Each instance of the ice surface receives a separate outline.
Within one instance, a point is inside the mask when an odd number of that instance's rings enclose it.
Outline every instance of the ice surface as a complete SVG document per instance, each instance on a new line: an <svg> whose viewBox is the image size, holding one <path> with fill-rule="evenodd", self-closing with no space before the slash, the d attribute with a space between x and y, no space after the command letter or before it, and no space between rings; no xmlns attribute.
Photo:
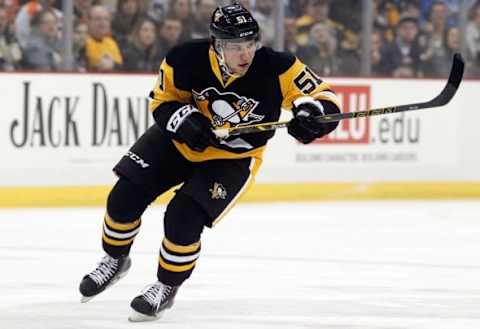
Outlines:
<svg viewBox="0 0 480 329"><path fill-rule="evenodd" d="M155 280L159 244L162 237L163 207L150 207L144 215L142 229L132 250L133 269L122 281L86 304L80 304L78 285L82 276L93 269L102 255L100 237L103 208L49 209L0 209L0 329L83 329L110 329L135 328L256 329L328 328L337 329L480 329L480 202L417 202L394 202L335 202L317 203L239 204L215 228L204 232L201 257L191 279L180 289L175 305L160 321L146 324L132 324L127 321L130 300L147 284Z"/></svg>

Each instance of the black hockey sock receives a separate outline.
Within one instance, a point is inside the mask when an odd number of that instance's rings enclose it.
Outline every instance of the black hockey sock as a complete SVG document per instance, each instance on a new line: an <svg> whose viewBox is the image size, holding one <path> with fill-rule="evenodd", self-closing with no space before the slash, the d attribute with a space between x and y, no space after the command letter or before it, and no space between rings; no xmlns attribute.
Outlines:
<svg viewBox="0 0 480 329"><path fill-rule="evenodd" d="M181 245L173 243L166 238L164 238L160 249L159 263L157 275L159 280L163 283L172 286L178 286L189 277L193 271L197 260L200 254L200 241L189 245Z"/></svg>

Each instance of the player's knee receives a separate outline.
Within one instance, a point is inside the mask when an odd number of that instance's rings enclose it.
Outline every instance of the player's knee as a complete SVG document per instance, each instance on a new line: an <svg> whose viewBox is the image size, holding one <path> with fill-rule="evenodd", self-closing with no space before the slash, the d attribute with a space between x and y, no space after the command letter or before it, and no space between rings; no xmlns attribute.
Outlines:
<svg viewBox="0 0 480 329"><path fill-rule="evenodd" d="M151 202L153 198L150 196L148 191L140 185L135 184L121 176L110 192L107 201L107 213L114 221L122 223L127 223L140 218L144 211Z"/></svg>
<svg viewBox="0 0 480 329"><path fill-rule="evenodd" d="M200 240L200 237L204 227L210 220L209 216L203 208L194 200L186 194L180 192L179 191L168 205L166 210L164 224L166 237L172 242L184 245L192 244Z"/></svg>

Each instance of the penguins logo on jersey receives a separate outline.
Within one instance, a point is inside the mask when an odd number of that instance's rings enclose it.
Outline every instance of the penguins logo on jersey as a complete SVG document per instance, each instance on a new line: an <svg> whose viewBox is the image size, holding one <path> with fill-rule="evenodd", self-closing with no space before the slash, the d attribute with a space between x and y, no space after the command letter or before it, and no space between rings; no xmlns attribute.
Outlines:
<svg viewBox="0 0 480 329"><path fill-rule="evenodd" d="M211 198L214 199L226 199L227 195L227 192L225 188L222 184L215 182L214 181L214 185L212 189L208 189L211 194Z"/></svg>
<svg viewBox="0 0 480 329"><path fill-rule="evenodd" d="M212 123L214 127L221 127L229 124L229 126L236 126L245 125L260 121L264 118L264 115L258 115L253 113L259 102L251 98L240 96L232 92L221 93L215 87L210 87L199 93L193 90L192 91L196 102L200 107L207 106L209 111L212 115Z"/></svg>

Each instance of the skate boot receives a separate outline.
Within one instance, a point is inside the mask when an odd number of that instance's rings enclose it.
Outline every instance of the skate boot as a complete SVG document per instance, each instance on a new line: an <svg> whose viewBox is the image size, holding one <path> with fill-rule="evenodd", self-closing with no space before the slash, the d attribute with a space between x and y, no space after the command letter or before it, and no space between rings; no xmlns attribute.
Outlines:
<svg viewBox="0 0 480 329"><path fill-rule="evenodd" d="M165 310L173 306L175 296L179 287L166 285L158 281L156 283L149 285L142 290L141 294L134 298L130 304L133 310L131 315L128 321L135 322L153 321L160 318Z"/></svg>
<svg viewBox="0 0 480 329"><path fill-rule="evenodd" d="M88 301L98 294L100 293L126 275L131 265L131 261L129 256L126 256L116 259L107 255L102 258L95 270L83 277L79 288L82 295L81 302L84 303Z"/></svg>

